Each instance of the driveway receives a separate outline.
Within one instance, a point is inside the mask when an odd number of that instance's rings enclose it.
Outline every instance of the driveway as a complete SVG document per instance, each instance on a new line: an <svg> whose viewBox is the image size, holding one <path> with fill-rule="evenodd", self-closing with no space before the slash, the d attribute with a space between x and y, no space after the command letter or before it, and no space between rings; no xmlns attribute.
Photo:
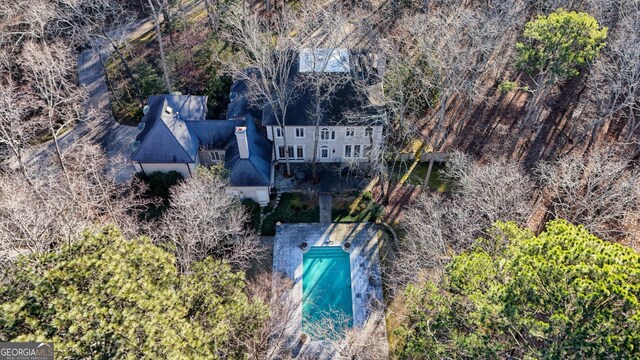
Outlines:
<svg viewBox="0 0 640 360"><path fill-rule="evenodd" d="M120 181L127 181L135 172L135 168L128 162L132 151L132 145L139 131L136 127L119 124L113 116L110 101L109 94L104 75L105 71L101 61L100 56L105 63L113 50L105 44L97 48L86 49L79 54L77 64L79 84L87 90L88 98L85 104L85 109L86 120L77 124L59 138L59 144L62 149L69 147L77 140L81 139L98 144L103 148L110 161L111 166L124 161L128 165L115 176ZM25 162L30 163L41 161L56 150L52 140L25 151ZM128 26L124 31L128 41L132 40L153 29L154 25L153 21L149 19L142 19Z"/></svg>

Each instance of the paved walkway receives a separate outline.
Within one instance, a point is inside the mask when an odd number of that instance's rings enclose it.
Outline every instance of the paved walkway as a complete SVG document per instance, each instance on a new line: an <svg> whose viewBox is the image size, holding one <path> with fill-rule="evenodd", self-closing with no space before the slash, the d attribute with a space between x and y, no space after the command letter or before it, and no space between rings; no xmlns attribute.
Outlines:
<svg viewBox="0 0 640 360"><path fill-rule="evenodd" d="M319 196L319 210L320 208L319 222L322 224L328 224L332 222L332 197L330 193L320 193Z"/></svg>

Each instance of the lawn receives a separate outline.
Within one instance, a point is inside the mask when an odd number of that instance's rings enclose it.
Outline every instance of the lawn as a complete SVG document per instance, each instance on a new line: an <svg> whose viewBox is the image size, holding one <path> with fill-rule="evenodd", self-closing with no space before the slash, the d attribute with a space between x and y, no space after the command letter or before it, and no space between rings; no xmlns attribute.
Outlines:
<svg viewBox="0 0 640 360"><path fill-rule="evenodd" d="M439 192L449 192L451 189L451 182L443 177L443 173L445 168L445 163L441 162L435 162L429 180L429 189ZM427 162L419 162L411 171L411 172L407 178L406 182L412 185L418 186L422 186L426 175L429 163ZM399 171L393 176L403 177L410 168L409 164L405 165L401 165Z"/></svg>
<svg viewBox="0 0 640 360"><path fill-rule="evenodd" d="M318 200L315 195L309 195L301 193L282 193L279 204L277 208L263 220L261 231L262 235L269 236L275 235L275 226L277 222L286 223L308 223L319 222L319 209ZM265 213L271 210L267 207Z"/></svg>
<svg viewBox="0 0 640 360"><path fill-rule="evenodd" d="M332 218L332 222L356 222L375 221L381 218L384 214L384 207L373 200L370 192L367 191L360 196L360 193L356 192L349 193L333 197Z"/></svg>

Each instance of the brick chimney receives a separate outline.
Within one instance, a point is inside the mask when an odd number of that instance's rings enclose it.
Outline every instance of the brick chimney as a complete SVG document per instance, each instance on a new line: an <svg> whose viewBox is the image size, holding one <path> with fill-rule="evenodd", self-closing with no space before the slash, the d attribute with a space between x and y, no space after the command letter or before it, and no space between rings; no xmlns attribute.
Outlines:
<svg viewBox="0 0 640 360"><path fill-rule="evenodd" d="M247 128L243 126L241 127L235 127L235 134L239 150L239 155L241 159L249 159L249 149L247 135Z"/></svg>

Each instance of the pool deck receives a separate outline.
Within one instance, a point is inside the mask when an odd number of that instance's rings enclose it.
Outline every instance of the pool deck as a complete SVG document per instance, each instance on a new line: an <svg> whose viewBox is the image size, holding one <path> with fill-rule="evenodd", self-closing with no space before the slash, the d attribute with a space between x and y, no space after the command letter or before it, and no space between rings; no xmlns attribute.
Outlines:
<svg viewBox="0 0 640 360"><path fill-rule="evenodd" d="M326 224L310 223L300 224L282 224L277 227L274 241L273 264L274 274L283 275L293 280L293 285L289 293L290 301L298 307L294 317L287 331L293 341L298 339L302 331L302 275L303 251L300 247L301 242L307 242L308 246L340 246L347 242L353 244L349 250L350 256L352 292L353 322L355 328L369 329L374 328L375 336L379 336L384 348L388 349L386 334L383 321L379 321L379 314L382 309L383 298L382 291L382 282L378 252L381 234L374 223L332 223ZM310 341L309 350L323 348L317 341ZM318 354L317 358L337 358L336 354ZM377 318L376 325L372 327L373 318Z"/></svg>

